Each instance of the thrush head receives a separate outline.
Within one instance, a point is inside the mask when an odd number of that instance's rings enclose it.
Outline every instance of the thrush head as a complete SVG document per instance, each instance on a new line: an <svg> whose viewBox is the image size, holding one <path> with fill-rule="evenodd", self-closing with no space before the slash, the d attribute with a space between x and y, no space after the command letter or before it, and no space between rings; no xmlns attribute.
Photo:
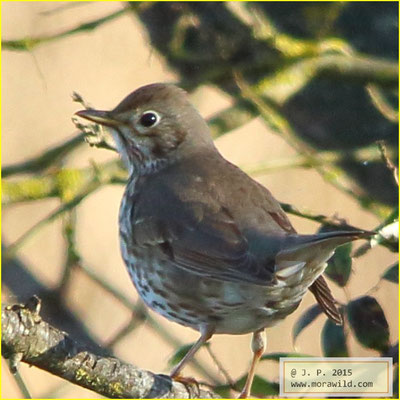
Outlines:
<svg viewBox="0 0 400 400"><path fill-rule="evenodd" d="M158 165L165 165L191 153L206 148L213 149L214 145L207 125L196 109L192 106L185 91L173 85L157 83L142 87L131 93L111 111L89 110L79 111L75 114L109 128L117 145L118 150L130 171L146 173L156 170Z"/></svg>

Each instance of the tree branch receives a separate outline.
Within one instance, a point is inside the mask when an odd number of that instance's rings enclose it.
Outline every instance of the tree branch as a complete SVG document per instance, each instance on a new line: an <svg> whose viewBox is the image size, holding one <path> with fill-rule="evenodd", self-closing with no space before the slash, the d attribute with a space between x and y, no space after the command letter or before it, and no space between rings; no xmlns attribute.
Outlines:
<svg viewBox="0 0 400 400"><path fill-rule="evenodd" d="M11 360L11 368L15 373L19 360L36 366L73 383L94 391L106 397L113 398L217 398L218 396L212 392L204 390L197 385L173 381L169 376L156 374L135 367L116 358L100 356L89 351L71 339L67 333L58 330L42 320L39 314L40 310L40 301L38 297L34 296L24 305L2 306L2 342L3 356Z"/></svg>
<svg viewBox="0 0 400 400"><path fill-rule="evenodd" d="M3 167L1 172L3 178L9 177L9 176L21 173L40 173L45 169L55 164L69 153L76 149L80 145L84 143L85 132L83 132L76 135L62 143L44 151L42 154L26 161L19 163Z"/></svg>

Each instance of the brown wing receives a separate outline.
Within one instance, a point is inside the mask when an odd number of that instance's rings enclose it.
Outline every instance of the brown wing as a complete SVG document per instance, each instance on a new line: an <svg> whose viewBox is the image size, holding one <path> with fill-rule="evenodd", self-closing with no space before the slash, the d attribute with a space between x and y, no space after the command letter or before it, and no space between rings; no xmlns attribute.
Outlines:
<svg viewBox="0 0 400 400"><path fill-rule="evenodd" d="M286 214L280 209L278 209L274 211L269 211L269 214L276 223L285 231L290 234L294 234L297 232L296 231L292 225Z"/></svg>
<svg viewBox="0 0 400 400"><path fill-rule="evenodd" d="M169 213L164 210L152 211L151 215L137 203L134 208L132 239L135 245L146 247L153 246L153 251L158 251L161 256L169 258L176 266L202 276L209 276L219 280L246 282L262 285L267 285L271 283L274 273L274 257L271 257L271 263L260 263L251 252L246 238L238 228L228 210L222 208L212 213L204 203L185 203L181 202L179 206L175 203L174 209ZM179 215L174 215L177 209Z"/></svg>

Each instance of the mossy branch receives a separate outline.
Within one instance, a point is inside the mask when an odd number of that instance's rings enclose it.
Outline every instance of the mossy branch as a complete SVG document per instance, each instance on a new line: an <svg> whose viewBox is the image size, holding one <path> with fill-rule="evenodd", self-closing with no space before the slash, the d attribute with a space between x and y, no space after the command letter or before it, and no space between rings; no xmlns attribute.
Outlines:
<svg viewBox="0 0 400 400"><path fill-rule="evenodd" d="M142 370L113 357L106 357L95 354L70 338L67 333L61 331L43 321L39 314L40 310L40 300L35 296L24 305L2 306L2 343L3 355L11 360L11 369L15 372L20 361L33 365L60 377L70 382L94 391L108 398L215 398L220 397L210 391L201 389L197 384L184 384L173 380L169 377Z"/></svg>

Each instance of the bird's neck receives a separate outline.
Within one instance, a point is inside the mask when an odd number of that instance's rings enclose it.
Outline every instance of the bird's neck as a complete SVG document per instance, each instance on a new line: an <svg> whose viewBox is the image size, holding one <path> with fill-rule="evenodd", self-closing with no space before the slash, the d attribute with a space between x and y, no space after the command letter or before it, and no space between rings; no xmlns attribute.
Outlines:
<svg viewBox="0 0 400 400"><path fill-rule="evenodd" d="M156 159L152 158L144 159L139 162L134 164L132 169L129 173L139 176L144 176L154 174L158 172L169 165L171 161L166 158L158 158Z"/></svg>
<svg viewBox="0 0 400 400"><path fill-rule="evenodd" d="M196 146L183 144L179 150L171 154L167 154L163 157L152 157L150 156L146 157L142 152L139 156L131 154L131 158L127 164L129 169L129 175L138 177L156 174L168 167L189 161L189 165L194 160L202 160L206 161L210 155L219 154L213 143L210 144L206 143L202 143Z"/></svg>

